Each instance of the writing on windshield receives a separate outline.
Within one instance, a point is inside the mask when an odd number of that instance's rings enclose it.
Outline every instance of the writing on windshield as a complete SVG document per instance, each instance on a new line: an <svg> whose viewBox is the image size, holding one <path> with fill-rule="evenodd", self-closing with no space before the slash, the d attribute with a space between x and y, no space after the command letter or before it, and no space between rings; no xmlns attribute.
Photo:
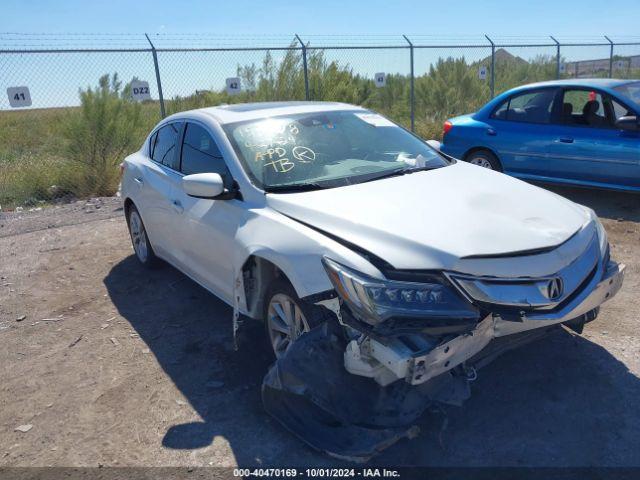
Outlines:
<svg viewBox="0 0 640 480"><path fill-rule="evenodd" d="M346 185L399 169L436 168L449 164L444 158L419 139L378 114L365 111L339 111L301 114L263 119L227 125L225 129L236 149L243 166L257 183L264 188L288 185L321 184Z"/></svg>

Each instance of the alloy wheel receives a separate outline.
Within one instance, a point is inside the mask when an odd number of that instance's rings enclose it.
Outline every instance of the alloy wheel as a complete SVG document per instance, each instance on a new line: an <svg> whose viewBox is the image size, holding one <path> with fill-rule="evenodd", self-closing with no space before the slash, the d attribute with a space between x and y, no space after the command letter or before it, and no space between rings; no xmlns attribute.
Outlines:
<svg viewBox="0 0 640 480"><path fill-rule="evenodd" d="M484 168L493 169L493 167L491 163L487 158L483 157L474 157L468 162L474 165L480 166Z"/></svg>
<svg viewBox="0 0 640 480"><path fill-rule="evenodd" d="M134 250L138 258L142 263L146 262L148 258L147 239L145 230L143 224L137 211L135 210L131 212L129 220L130 232Z"/></svg>
<svg viewBox="0 0 640 480"><path fill-rule="evenodd" d="M309 326L302 310L294 300L286 294L278 293L271 298L267 311L267 327L272 347L275 355L279 358L283 355L292 343L303 333L309 331Z"/></svg>

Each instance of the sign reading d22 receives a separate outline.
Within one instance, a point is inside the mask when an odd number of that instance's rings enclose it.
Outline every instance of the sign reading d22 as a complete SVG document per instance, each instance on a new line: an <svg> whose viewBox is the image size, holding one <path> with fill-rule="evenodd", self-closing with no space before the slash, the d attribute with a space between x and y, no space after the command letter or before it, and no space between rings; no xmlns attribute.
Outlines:
<svg viewBox="0 0 640 480"><path fill-rule="evenodd" d="M486 80L487 76L487 67L483 65L484 66L480 66L478 70L478 78L481 80Z"/></svg>
<svg viewBox="0 0 640 480"><path fill-rule="evenodd" d="M235 95L240 93L241 89L241 85L240 78L236 77L226 78L226 92L230 95Z"/></svg>
<svg viewBox="0 0 640 480"><path fill-rule="evenodd" d="M151 100L150 94L149 85L147 81L133 80L130 85L131 89L131 95L133 100L138 101Z"/></svg>
<svg viewBox="0 0 640 480"><path fill-rule="evenodd" d="M10 106L16 108L23 107L27 107L32 105L30 94L28 87L24 86L18 87L7 87L7 93L8 97Z"/></svg>
<svg viewBox="0 0 640 480"><path fill-rule="evenodd" d="M379 88L386 86L386 76L384 72L379 72L381 73L376 73L374 77L375 81L375 85L378 89Z"/></svg>

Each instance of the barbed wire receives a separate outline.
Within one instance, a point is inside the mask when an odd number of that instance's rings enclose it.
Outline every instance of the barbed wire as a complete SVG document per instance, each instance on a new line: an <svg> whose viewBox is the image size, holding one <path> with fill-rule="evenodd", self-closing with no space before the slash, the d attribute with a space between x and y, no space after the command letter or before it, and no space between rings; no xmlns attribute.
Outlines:
<svg viewBox="0 0 640 480"><path fill-rule="evenodd" d="M525 47L548 46L556 45L556 40L562 45L572 46L607 45L611 43L626 45L640 43L640 35L594 35L588 36L552 35L491 35L477 34L447 35L425 34L405 34L415 47L483 47L490 44L489 37L496 46ZM0 50L65 49L137 49L152 48L144 33L67 32L63 33L41 32L11 32L0 32ZM204 32L157 32L148 34L156 49L189 48L274 48L301 47L294 34L267 34L263 35L249 34L223 34ZM300 35L301 40L310 48L343 47L408 47L407 39L401 34L368 34L364 35L344 34L336 35L320 34Z"/></svg>

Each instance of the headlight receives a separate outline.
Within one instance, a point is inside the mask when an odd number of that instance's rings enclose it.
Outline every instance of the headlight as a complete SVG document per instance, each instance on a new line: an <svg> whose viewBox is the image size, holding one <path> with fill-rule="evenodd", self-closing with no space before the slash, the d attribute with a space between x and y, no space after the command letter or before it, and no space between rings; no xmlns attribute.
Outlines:
<svg viewBox="0 0 640 480"><path fill-rule="evenodd" d="M348 305L358 318L371 324L377 324L392 316L415 317L442 317L466 319L477 317L477 312L472 305L463 298L451 287L442 283L421 283L380 280L370 277L342 265L325 257L323 263L331 281L339 295Z"/></svg>

